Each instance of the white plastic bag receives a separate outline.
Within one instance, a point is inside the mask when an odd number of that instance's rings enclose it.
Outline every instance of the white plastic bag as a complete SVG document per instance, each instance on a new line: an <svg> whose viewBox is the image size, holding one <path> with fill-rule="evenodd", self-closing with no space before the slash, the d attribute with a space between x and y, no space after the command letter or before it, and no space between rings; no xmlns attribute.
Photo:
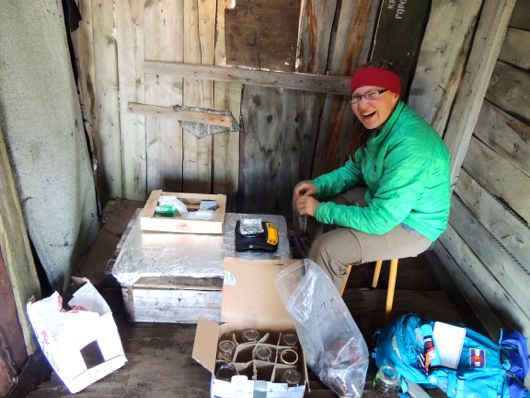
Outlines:
<svg viewBox="0 0 530 398"><path fill-rule="evenodd" d="M308 366L319 378L326 385L341 397L361 397L363 392L369 360L369 353L363 337L335 286L323 270L311 260L306 259L300 262L287 267L276 275L275 285L288 311L293 318L299 339L304 351Z"/></svg>

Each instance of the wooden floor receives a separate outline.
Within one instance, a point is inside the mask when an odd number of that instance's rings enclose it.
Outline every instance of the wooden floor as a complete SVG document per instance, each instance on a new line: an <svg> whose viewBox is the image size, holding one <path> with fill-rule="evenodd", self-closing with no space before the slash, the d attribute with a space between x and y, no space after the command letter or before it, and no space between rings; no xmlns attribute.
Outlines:
<svg viewBox="0 0 530 398"><path fill-rule="evenodd" d="M210 374L190 357L195 331L195 325L130 323L126 319L119 287L105 271L109 258L113 258L113 252L128 221L139 204L126 202L116 202L107 216L99 237L80 268L79 275L86 276L98 287L113 310L128 361L124 367L90 386L75 396L82 397L209 397ZM429 319L451 322L463 322L469 325L476 321L466 317L470 313L462 310L467 307L461 303L456 306L438 284L439 276L431 271L432 265L427 260L427 256L400 262L393 317L408 312L415 312ZM384 306L386 289L367 289L371 280L372 266L364 266L352 271L344 299L370 347L372 333L384 324ZM32 398L65 397L70 395L57 377L52 373L51 378L41 384L27 396ZM322 398L335 396L311 376L309 397ZM365 397L374 396L367 383ZM384 271L380 283L384 288L385 276ZM370 367L368 380L376 369ZM430 396L445 396L436 391Z"/></svg>

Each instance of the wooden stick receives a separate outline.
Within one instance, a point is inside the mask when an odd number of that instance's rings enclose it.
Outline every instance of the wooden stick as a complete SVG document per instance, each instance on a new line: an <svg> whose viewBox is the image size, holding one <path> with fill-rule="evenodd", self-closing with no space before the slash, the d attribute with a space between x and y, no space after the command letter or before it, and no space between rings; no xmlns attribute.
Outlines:
<svg viewBox="0 0 530 398"><path fill-rule="evenodd" d="M176 109L172 107L168 107L132 102L128 102L128 112L143 114L147 116L159 116L174 117L181 121L194 122L227 127L231 127L234 119L232 116L221 115L210 112L206 109L202 111L196 111Z"/></svg>
<svg viewBox="0 0 530 398"><path fill-rule="evenodd" d="M338 76L320 75L305 73L276 72L270 71L262 71L219 66L144 60L144 69L146 73L163 74L173 74L190 78L228 82L262 86L271 87L278 87L297 90L320 92L331 94L349 95L349 90L350 76Z"/></svg>

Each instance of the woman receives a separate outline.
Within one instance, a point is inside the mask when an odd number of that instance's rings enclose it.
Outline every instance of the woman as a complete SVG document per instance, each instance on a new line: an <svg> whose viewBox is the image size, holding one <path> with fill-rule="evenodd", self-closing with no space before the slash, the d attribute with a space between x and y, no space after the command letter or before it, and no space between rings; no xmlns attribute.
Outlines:
<svg viewBox="0 0 530 398"><path fill-rule="evenodd" d="M295 188L293 196L295 217L296 243L302 254L322 266L331 277L337 288L341 287L348 266L373 261L416 256L426 250L431 244L445 230L449 214L450 192L449 153L436 131L400 99L401 85L399 75L385 66L369 66L360 69L353 74L350 86L352 111L369 133L366 143L349 158L344 166L312 180L299 183Z"/></svg>

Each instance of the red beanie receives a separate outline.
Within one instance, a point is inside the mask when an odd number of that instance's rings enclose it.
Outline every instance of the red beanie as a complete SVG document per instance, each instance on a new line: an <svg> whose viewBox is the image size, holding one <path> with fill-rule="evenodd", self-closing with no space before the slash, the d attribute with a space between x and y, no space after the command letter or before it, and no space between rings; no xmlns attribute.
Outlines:
<svg viewBox="0 0 530 398"><path fill-rule="evenodd" d="M401 96L401 82L398 74L389 70L375 67L365 67L357 70L352 76L350 88L350 93L351 93L358 88L364 86L375 86L387 89Z"/></svg>

